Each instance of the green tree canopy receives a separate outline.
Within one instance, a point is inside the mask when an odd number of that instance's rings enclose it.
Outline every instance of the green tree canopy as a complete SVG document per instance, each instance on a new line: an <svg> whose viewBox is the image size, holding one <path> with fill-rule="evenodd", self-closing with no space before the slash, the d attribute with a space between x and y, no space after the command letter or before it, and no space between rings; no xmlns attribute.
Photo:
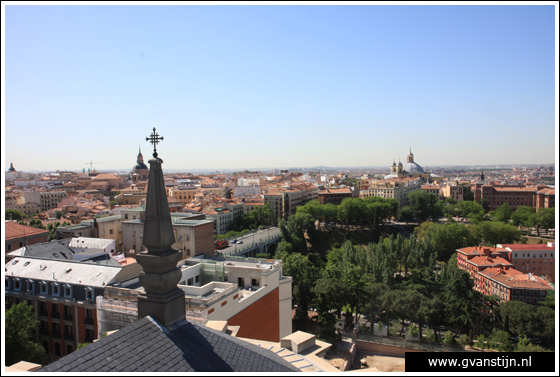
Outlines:
<svg viewBox="0 0 560 377"><path fill-rule="evenodd" d="M35 329L39 321L37 320L36 315L32 307L25 302L21 302L10 307L6 303L5 320L4 324L5 330L5 345L6 365L10 366L22 360L34 363L44 364L46 360L46 353L43 347L39 344L31 340L35 332Z"/></svg>
<svg viewBox="0 0 560 377"><path fill-rule="evenodd" d="M14 220L18 221L23 219L27 217L28 216L24 213L20 211L13 209L6 209L5 212L5 216L6 220Z"/></svg>
<svg viewBox="0 0 560 377"><path fill-rule="evenodd" d="M511 218L513 212L511 207L510 207L509 203L504 203L501 205L493 211L489 212L490 217L493 217L493 221L497 221L505 224L508 223Z"/></svg>
<svg viewBox="0 0 560 377"><path fill-rule="evenodd" d="M521 239L521 232L514 226L510 224L503 224L499 222L484 221L471 227L473 233L478 240L488 246L499 244L511 244Z"/></svg>

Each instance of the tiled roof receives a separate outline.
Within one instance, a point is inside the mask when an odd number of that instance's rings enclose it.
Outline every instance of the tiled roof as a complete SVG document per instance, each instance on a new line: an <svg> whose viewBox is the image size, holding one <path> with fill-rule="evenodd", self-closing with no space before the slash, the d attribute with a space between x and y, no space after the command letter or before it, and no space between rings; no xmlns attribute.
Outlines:
<svg viewBox="0 0 560 377"><path fill-rule="evenodd" d="M496 268L489 268L479 273L493 279L511 288L532 289L543 289L547 290L554 289L545 280L538 276L531 274L525 274L513 269L504 270Z"/></svg>
<svg viewBox="0 0 560 377"><path fill-rule="evenodd" d="M480 256L476 256L469 260L468 262L473 264L477 266L490 266L497 265L514 266L508 261L500 257L492 257Z"/></svg>
<svg viewBox="0 0 560 377"><path fill-rule="evenodd" d="M43 234L48 235L48 230L17 224L16 222L12 222L6 221L5 224L5 240L8 240L21 237L33 235Z"/></svg>
<svg viewBox="0 0 560 377"><path fill-rule="evenodd" d="M237 372L295 372L299 370L273 352L209 328L185 320L171 325L169 329L163 326L156 320L148 316L120 330L43 367L39 372Z"/></svg>

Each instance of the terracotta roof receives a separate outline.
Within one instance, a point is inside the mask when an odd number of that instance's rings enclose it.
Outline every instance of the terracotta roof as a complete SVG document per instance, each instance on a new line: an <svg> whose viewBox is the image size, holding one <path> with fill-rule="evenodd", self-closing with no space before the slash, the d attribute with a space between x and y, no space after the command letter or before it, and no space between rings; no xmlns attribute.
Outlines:
<svg viewBox="0 0 560 377"><path fill-rule="evenodd" d="M487 277L495 280L509 287L513 288L536 289L547 289L545 290L554 289L545 280L540 277L533 274L525 274L513 269L505 270L494 268L484 269L480 274Z"/></svg>
<svg viewBox="0 0 560 377"><path fill-rule="evenodd" d="M26 236L43 234L47 235L49 232L45 229L41 229L29 226L20 225L15 222L5 221L5 240L7 240L21 237Z"/></svg>
<svg viewBox="0 0 560 377"><path fill-rule="evenodd" d="M503 247L496 247L492 248L492 247L479 246L462 248L457 250L465 254L476 255L483 255L484 253L484 249L489 249L490 253L494 253L507 252L504 245L500 245Z"/></svg>
<svg viewBox="0 0 560 377"><path fill-rule="evenodd" d="M510 262L503 258L499 257L476 256L469 260L468 262L477 266L491 266L498 265L513 266Z"/></svg>

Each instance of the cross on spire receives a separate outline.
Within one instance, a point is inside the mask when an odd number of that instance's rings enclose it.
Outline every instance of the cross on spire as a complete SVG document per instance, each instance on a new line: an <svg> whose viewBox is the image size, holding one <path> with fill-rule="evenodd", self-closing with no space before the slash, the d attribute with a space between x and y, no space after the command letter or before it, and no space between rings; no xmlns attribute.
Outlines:
<svg viewBox="0 0 560 377"><path fill-rule="evenodd" d="M152 134L147 137L146 136L146 141L149 141L154 147L153 157L156 158L157 158L158 154L157 155L156 147L159 142L164 139L163 137L156 133L156 129L154 126Z"/></svg>

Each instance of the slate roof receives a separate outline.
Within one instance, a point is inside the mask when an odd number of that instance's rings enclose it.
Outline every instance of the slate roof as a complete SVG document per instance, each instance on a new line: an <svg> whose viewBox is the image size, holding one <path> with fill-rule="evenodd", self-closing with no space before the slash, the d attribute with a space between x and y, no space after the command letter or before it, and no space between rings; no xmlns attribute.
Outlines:
<svg viewBox="0 0 560 377"><path fill-rule="evenodd" d="M109 265L89 264L71 261L63 261L43 259L37 259L21 257L17 257L5 265L5 275L28 279L52 281L56 281L60 283L78 284L96 287L104 287L113 283L116 276L122 269L118 261L116 265Z"/></svg>
<svg viewBox="0 0 560 377"><path fill-rule="evenodd" d="M273 352L201 325L183 320L177 322L166 328L152 317L148 316L120 330L43 367L38 372L236 372L298 372L297 368Z"/></svg>

